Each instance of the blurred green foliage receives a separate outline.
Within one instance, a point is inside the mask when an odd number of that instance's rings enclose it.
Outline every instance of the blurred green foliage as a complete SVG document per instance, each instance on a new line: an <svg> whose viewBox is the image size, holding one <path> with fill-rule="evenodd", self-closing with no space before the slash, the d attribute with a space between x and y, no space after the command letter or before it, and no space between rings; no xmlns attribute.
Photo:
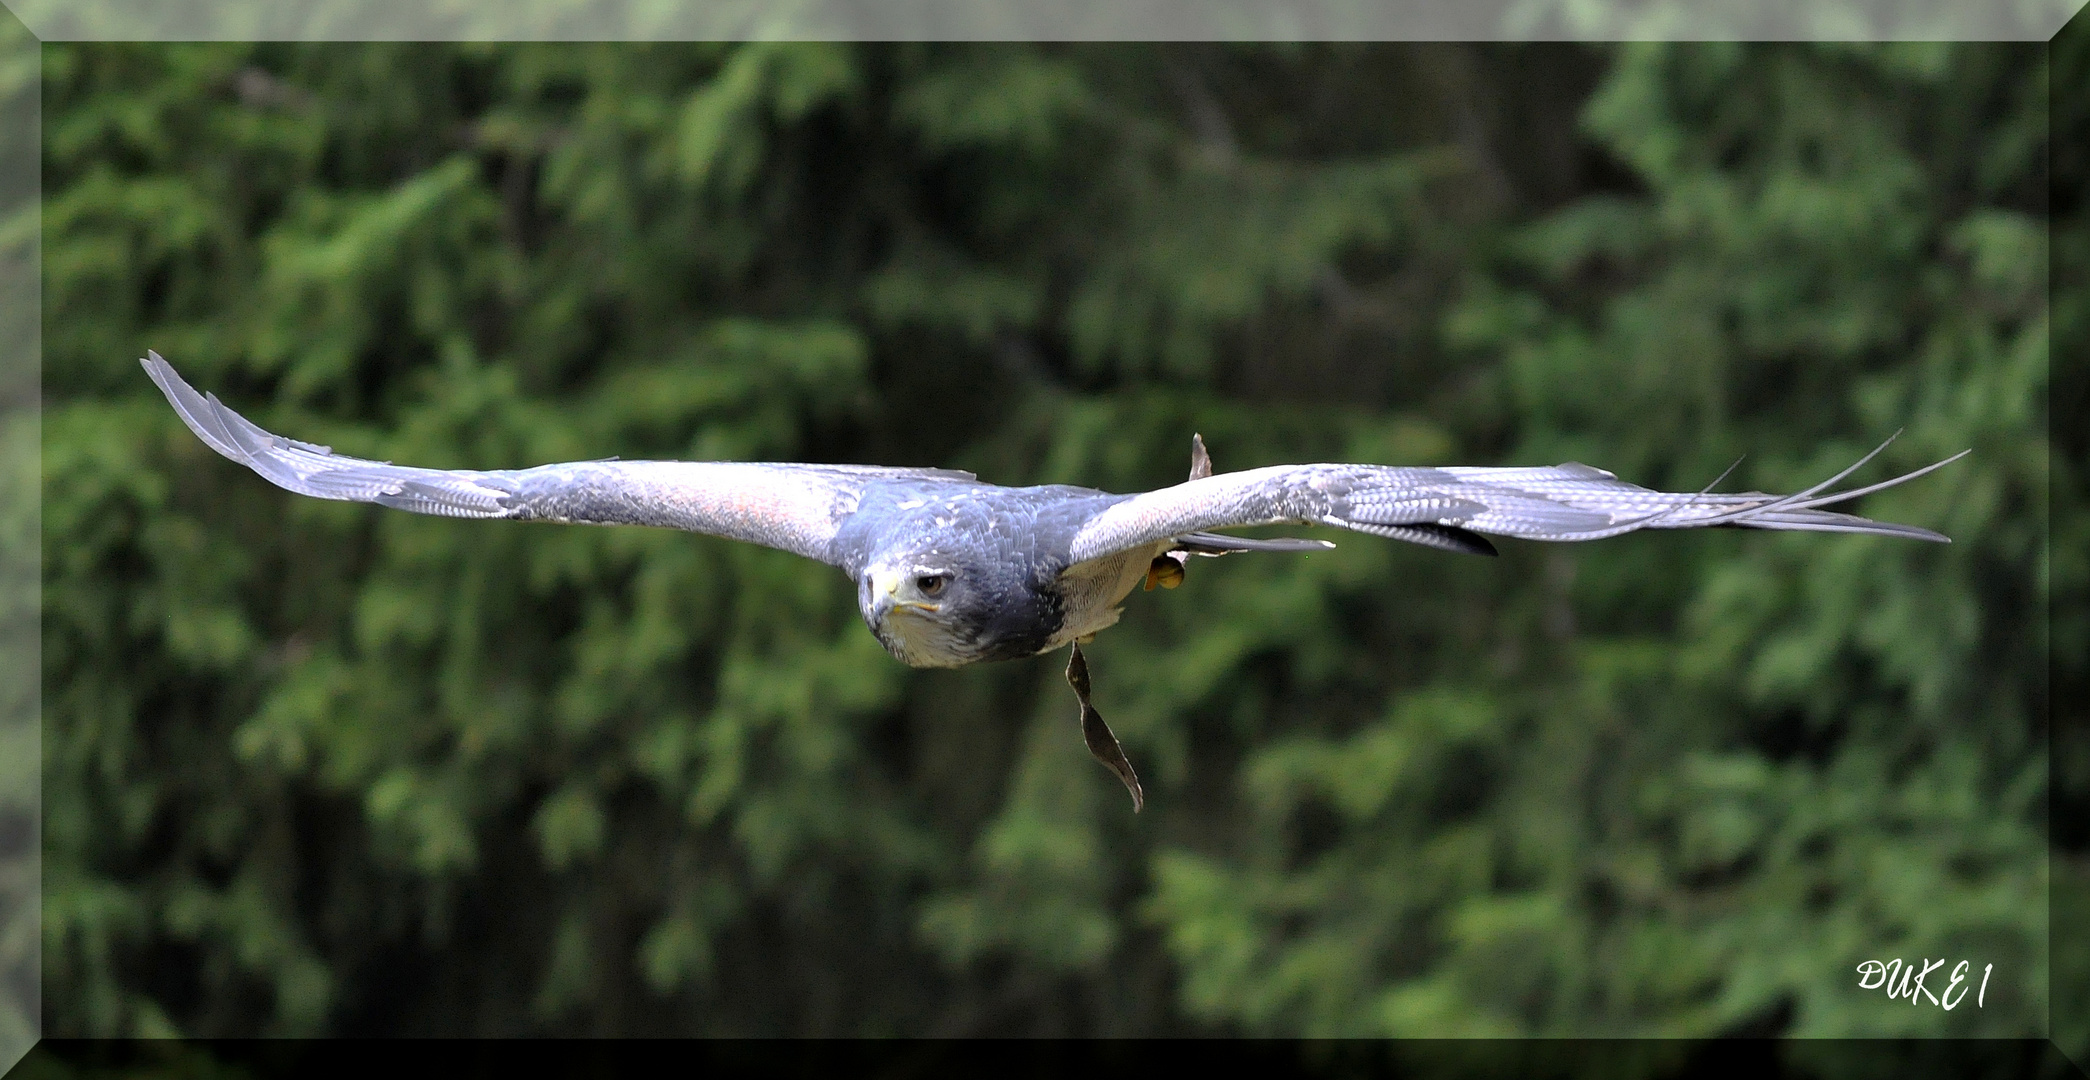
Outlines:
<svg viewBox="0 0 2090 1080"><path fill-rule="evenodd" d="M100 45L45 49L44 637L46 1029L56 1035L583 1034L2039 1035L2047 1029L2047 598L2062 589L2081 644L2084 548L2049 547L2047 49L1992 46ZM1328 555L1200 560L1183 590L1140 596L1091 652L1099 702L1149 782L1144 815L1082 749L1059 657L950 672L904 670L860 626L847 580L793 556L684 534L441 520L291 497L213 454L184 430L134 363L149 346L267 427L363 456L438 467L503 467L599 456L849 461L966 467L993 481L1142 489L1180 480L1196 430L1225 470L1291 461L1596 463L1646 485L1694 491L1744 453L1730 488L1805 487L1906 427L1871 476L1975 448L1947 472L1865 501L1865 513L1949 532L1951 547L1822 534L1653 534L1470 559L1353 536ZM1995 966L1984 1007L1945 1012L1855 988L1861 960L1941 955ZM2055 525L2083 531L2072 494Z"/></svg>

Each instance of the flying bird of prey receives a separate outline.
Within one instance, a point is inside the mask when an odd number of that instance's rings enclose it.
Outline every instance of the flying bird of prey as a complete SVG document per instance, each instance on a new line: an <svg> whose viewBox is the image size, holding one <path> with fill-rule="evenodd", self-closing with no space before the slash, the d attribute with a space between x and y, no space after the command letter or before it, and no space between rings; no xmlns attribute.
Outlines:
<svg viewBox="0 0 2090 1080"><path fill-rule="evenodd" d="M1882 446L1830 479L1793 495L1657 493L1578 462L1544 467L1404 467L1311 463L1213 475L1202 441L1195 436L1189 481L1131 496L1072 486L1003 487L953 470L817 464L600 460L513 470L433 470L359 459L269 433L183 381L155 351L141 363L190 429L212 449L291 492L451 517L668 527L762 544L838 566L856 583L861 618L893 657L913 667L948 667L1031 656L1072 645L1067 677L1079 697L1084 738L1091 752L1125 783L1137 810L1144 800L1139 782L1116 739L1093 706L1082 643L1119 620L1121 603L1135 587L1176 586L1190 555L1327 549L1326 540L1238 538L1212 530L1276 524L1327 525L1456 552L1495 555L1486 534L1550 541L1596 540L1639 530L1719 526L1870 534L1949 542L1938 532L1820 509L1923 476L1967 453L1855 491L1828 491L1886 448Z"/></svg>

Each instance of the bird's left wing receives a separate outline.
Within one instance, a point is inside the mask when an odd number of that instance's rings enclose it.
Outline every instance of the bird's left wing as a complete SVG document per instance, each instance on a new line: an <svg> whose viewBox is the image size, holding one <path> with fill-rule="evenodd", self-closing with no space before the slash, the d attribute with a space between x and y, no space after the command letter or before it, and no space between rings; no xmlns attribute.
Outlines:
<svg viewBox="0 0 2090 1080"><path fill-rule="evenodd" d="M1451 550L1493 554L1482 533L1551 541L1594 540L1646 528L1734 527L1864 533L1946 542L1948 538L1930 530L1819 509L1917 478L1959 458L1964 452L1902 476L1851 491L1828 490L1884 450L1886 444L1822 484L1793 495L1661 493L1622 481L1613 474L1577 463L1540 467L1398 467L1333 464L1281 466L1211 476L1123 499L1098 511L1074 531L1069 561L1082 561L1205 530L1268 524L1325 524Z"/></svg>
<svg viewBox="0 0 2090 1080"><path fill-rule="evenodd" d="M781 463L639 461L573 462L516 470L477 471L414 468L338 455L326 447L275 436L185 383L155 351L141 363L190 429L212 449L289 491L320 498L373 503L419 513L455 517L671 527L760 544L839 565L831 544L842 521L854 511L866 486L888 480L972 482L973 474L948 470Z"/></svg>

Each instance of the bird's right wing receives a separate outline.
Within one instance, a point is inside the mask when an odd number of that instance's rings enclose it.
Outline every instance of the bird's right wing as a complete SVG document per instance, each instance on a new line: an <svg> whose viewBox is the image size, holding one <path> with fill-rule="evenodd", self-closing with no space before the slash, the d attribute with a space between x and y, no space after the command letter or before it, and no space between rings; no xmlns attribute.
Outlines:
<svg viewBox="0 0 2090 1080"><path fill-rule="evenodd" d="M1279 466L1205 477L1117 501L1091 516L1073 534L1069 561L1076 563L1171 538L1217 529L1282 523L1335 526L1456 551L1493 553L1482 533L1550 541L1594 540L1648 528L1678 529L1715 526L1862 533L1949 542L1931 530L1819 509L1917 478L1960 458L1968 451L1907 474L1851 491L1827 491L1886 448L1882 446L1831 479L1794 495L1661 493L1622 481L1613 474L1578 463L1539 467L1399 467L1334 464Z"/></svg>
<svg viewBox="0 0 2090 1080"><path fill-rule="evenodd" d="M365 502L416 512L451 517L662 526L747 541L838 564L831 551L834 534L870 484L888 480L971 482L973 474L948 470L781 463L646 461L600 461L553 464L528 469L487 471L412 468L334 454L328 447L286 439L264 430L185 382L155 351L141 363L190 429L212 449L291 492L326 499Z"/></svg>

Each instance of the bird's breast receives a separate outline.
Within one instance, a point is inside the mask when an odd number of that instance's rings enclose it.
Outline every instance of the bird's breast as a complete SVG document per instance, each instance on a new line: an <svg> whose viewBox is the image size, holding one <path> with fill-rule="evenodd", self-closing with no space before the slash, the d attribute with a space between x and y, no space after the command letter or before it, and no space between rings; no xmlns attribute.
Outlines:
<svg viewBox="0 0 2090 1080"><path fill-rule="evenodd" d="M1074 564L1062 572L1056 583L1062 615L1061 625L1040 651L1051 651L1114 625L1121 616L1120 604L1133 588L1142 582L1153 559L1169 549L1166 541Z"/></svg>

